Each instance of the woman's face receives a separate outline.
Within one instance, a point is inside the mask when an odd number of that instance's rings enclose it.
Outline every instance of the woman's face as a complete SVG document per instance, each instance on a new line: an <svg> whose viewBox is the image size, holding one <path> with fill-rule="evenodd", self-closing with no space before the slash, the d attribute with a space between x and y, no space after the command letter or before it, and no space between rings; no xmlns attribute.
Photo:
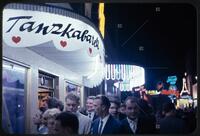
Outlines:
<svg viewBox="0 0 200 136"><path fill-rule="evenodd" d="M117 116L118 112L118 108L117 104L111 102L111 105L109 109L109 113L113 116L115 116L113 117Z"/></svg>

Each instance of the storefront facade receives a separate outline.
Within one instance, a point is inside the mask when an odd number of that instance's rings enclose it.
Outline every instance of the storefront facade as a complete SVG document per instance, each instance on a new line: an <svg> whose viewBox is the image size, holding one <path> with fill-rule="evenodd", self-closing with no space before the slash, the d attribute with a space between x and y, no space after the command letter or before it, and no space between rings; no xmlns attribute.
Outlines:
<svg viewBox="0 0 200 136"><path fill-rule="evenodd" d="M4 124L3 128L7 133L21 134L25 133L30 134L36 134L36 125L33 124L32 119L37 111L40 104L39 99L44 96L48 95L59 98L63 103L68 92L73 92L80 96L82 105L84 98L84 86L92 88L100 84L104 77L104 47L101 35L98 30L91 21L84 17L67 10L58 8L51 6L23 4L9 4L4 7L3 16L3 40L2 44L3 52L3 85L2 100L3 116L2 124ZM13 119L12 114L18 114ZM9 99L14 102L9 103ZM17 128L16 126L21 126L21 128Z"/></svg>

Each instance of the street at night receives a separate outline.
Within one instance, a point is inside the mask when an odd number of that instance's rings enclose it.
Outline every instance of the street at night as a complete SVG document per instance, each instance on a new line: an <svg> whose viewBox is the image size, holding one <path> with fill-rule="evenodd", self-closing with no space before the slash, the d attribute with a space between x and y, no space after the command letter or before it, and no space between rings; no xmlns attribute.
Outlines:
<svg viewBox="0 0 200 136"><path fill-rule="evenodd" d="M40 134L89 135L158 134L182 134L197 133L197 89L197 42L197 27L198 29L197 19L198 15L197 10L198 6L188 3L138 3L124 2L114 3L110 2L100 3L66 3L9 3L3 7L2 16L2 116L2 128L5 133L12 134Z"/></svg>

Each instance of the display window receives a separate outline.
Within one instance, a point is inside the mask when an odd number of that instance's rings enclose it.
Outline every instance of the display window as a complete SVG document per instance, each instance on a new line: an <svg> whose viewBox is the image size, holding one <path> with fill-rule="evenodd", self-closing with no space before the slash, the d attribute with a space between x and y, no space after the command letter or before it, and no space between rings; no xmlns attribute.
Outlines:
<svg viewBox="0 0 200 136"><path fill-rule="evenodd" d="M27 68L16 64L11 62L3 61L3 77L2 83L3 87L2 94L2 127L5 132L11 134L23 134L25 131L25 123L26 113L25 115L26 107L26 94L27 88L26 90L27 78Z"/></svg>
<svg viewBox="0 0 200 136"><path fill-rule="evenodd" d="M50 97L55 97L55 85L56 81L55 83L56 77L54 76L49 74L42 71L39 71L38 84L38 108L41 108L46 102L49 96Z"/></svg>
<svg viewBox="0 0 200 136"><path fill-rule="evenodd" d="M81 87L78 85L71 83L67 81L65 83L65 89L66 95L69 93L73 93L79 96L79 98L81 94L80 93Z"/></svg>

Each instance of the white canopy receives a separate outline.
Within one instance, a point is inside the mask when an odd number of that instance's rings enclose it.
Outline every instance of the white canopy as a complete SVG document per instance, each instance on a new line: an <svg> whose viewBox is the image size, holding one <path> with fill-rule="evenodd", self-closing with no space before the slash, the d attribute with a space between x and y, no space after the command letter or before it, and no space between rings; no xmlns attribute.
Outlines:
<svg viewBox="0 0 200 136"><path fill-rule="evenodd" d="M97 28L86 18L65 9L60 9L53 7L36 5L24 4L8 4L3 11L3 41L5 45L10 46L16 48L27 48L48 59L54 62L67 68L83 77L83 84L86 86L91 88L100 84L104 78L104 67L105 63L104 56L104 46L102 38Z"/></svg>

